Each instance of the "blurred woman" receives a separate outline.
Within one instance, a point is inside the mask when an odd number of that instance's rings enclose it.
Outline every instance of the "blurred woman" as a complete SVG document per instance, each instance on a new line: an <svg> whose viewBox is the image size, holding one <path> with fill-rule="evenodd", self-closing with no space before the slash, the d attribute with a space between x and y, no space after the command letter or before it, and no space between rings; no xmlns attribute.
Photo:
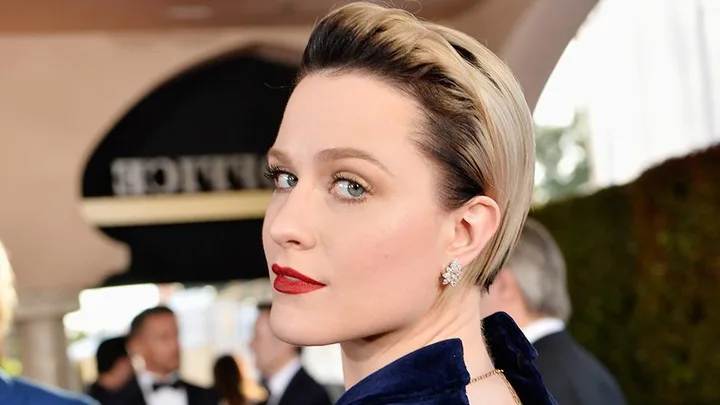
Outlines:
<svg viewBox="0 0 720 405"><path fill-rule="evenodd" d="M233 357L229 355L225 355L218 358L215 363L213 370L214 380L214 388L220 393L222 400L221 405L249 405L250 403L246 397L242 389L242 375L239 366Z"/></svg>

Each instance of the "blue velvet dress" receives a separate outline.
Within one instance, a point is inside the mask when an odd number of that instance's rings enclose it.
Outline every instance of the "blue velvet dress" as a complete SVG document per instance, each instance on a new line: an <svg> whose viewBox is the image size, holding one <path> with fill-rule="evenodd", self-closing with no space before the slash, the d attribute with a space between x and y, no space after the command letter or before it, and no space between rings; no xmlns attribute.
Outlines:
<svg viewBox="0 0 720 405"><path fill-rule="evenodd" d="M448 339L422 348L399 359L370 375L348 390L338 401L336 405L389 405L396 404L429 405L469 405L466 388L471 378L464 363L462 342L458 339ZM498 313L488 317L483 320L486 341L496 368L502 369L507 379L513 387L523 405L557 405L544 386L540 374L532 362L538 354L512 319L506 313Z"/></svg>

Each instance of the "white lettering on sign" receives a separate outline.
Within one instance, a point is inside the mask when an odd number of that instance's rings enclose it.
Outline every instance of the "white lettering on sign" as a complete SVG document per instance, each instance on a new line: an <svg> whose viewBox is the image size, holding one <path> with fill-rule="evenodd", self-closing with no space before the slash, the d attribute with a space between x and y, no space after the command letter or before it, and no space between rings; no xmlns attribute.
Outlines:
<svg viewBox="0 0 720 405"><path fill-rule="evenodd" d="M254 154L232 154L230 155L207 155L171 157L131 158L118 158L111 163L112 183L113 194L122 196L137 195L191 193L206 191L224 191L238 189L251 189L266 188L273 185L263 176L266 163L265 157Z"/></svg>

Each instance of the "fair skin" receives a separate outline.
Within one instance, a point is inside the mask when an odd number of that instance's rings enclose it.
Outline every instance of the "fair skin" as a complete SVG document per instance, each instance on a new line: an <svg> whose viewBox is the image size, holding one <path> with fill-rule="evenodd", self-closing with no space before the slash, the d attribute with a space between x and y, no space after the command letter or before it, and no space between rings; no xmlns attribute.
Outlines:
<svg viewBox="0 0 720 405"><path fill-rule="evenodd" d="M160 379L168 377L179 369L180 365L180 355L179 332L177 322L174 315L168 314L156 314L148 316L138 334L131 339L129 343L129 348L132 353L139 356L143 359L146 370L158 376Z"/></svg>
<svg viewBox="0 0 720 405"><path fill-rule="evenodd" d="M488 291L482 298L480 307L482 316L488 316L494 313L502 311L510 315L521 328L526 326L531 323L546 316L545 314L533 312L527 305L521 289L514 274L507 269L503 269L498 275Z"/></svg>
<svg viewBox="0 0 720 405"><path fill-rule="evenodd" d="M254 334L251 342L250 347L254 354L257 368L264 378L270 378L274 375L290 362L298 357L297 348L277 338L273 333L270 324L270 312L263 310L258 315L254 328Z"/></svg>
<svg viewBox="0 0 720 405"><path fill-rule="evenodd" d="M366 376L404 355L435 342L457 337L463 340L466 364L471 377L493 370L480 327L479 290L471 287L452 295L444 306L436 305L442 292L441 273L454 257L466 266L478 255L497 228L500 216L498 206L491 198L478 196L457 210L448 211L439 204L435 166L414 145L415 130L422 121L423 116L414 100L372 76L355 73L310 75L300 82L289 101L277 139L268 157L276 182L276 190L267 210L263 231L263 241L268 263L291 267L327 286L311 293L295 295L273 292L273 308L270 319L274 333L282 340L301 346L341 343L346 386L350 387ZM507 389L499 378L493 377L467 387L471 403L512 403Z"/></svg>

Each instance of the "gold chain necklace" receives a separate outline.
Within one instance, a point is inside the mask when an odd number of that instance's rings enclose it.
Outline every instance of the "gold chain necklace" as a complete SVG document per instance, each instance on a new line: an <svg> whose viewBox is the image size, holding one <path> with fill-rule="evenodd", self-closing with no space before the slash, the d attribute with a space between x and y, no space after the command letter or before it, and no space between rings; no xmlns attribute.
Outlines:
<svg viewBox="0 0 720 405"><path fill-rule="evenodd" d="M495 369L491 371L479 376L477 376L471 379L469 383L470 384L483 380L494 375L500 374L504 374L502 369Z"/></svg>
<svg viewBox="0 0 720 405"><path fill-rule="evenodd" d="M513 398L516 404L521 405L521 402L515 391L510 383L504 375L504 371L501 369L495 369L491 371L479 376L477 376L471 379L468 385L472 384L479 381L483 380L494 375L500 375L502 379L505 383Z"/></svg>

